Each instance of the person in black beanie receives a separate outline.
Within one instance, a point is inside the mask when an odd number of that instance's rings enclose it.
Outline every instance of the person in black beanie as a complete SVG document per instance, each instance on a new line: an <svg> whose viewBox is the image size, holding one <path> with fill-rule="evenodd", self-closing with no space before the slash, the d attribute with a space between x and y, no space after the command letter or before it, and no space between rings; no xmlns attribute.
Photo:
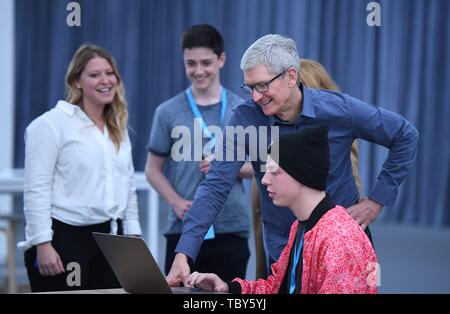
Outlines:
<svg viewBox="0 0 450 314"><path fill-rule="evenodd" d="M271 144L268 149L268 153L272 159L295 179L312 188L319 190L326 190L326 186L329 166L329 151L327 134L329 129L322 123L318 128L306 128L297 132L284 135L277 141Z"/></svg>
<svg viewBox="0 0 450 314"><path fill-rule="evenodd" d="M268 148L269 157L266 166L266 172L262 181L275 205L289 207L297 219L292 225L288 242L277 261L271 267L272 273L268 278L251 281L238 278L228 283L221 280L216 274L192 273L189 279L189 284L201 288L225 292L249 294L299 293L306 294L329 293L361 293L370 294L377 293L378 277L378 265L375 252L368 238L360 226L346 211L344 207L334 205L325 193L329 166L328 128L324 123L316 127L306 127L298 131L281 136L278 141L274 141Z"/></svg>

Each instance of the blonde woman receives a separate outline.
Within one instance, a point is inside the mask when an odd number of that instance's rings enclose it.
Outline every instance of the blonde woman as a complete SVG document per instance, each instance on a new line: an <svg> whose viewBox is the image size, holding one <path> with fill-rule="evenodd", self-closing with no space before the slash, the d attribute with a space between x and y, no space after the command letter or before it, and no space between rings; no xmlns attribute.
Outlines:
<svg viewBox="0 0 450 314"><path fill-rule="evenodd" d="M141 234L133 175L134 171L131 154L131 146L127 131L127 106L124 96L124 87L114 59L105 49L92 45L82 45L75 54L66 73L66 101L59 101L55 108L43 114L30 123L25 132L25 172L24 211L26 219L26 240L18 245L25 250L25 263L32 291L54 291L74 289L95 289L121 287L92 237L92 231L136 235ZM70 274L77 269L77 274Z"/></svg>

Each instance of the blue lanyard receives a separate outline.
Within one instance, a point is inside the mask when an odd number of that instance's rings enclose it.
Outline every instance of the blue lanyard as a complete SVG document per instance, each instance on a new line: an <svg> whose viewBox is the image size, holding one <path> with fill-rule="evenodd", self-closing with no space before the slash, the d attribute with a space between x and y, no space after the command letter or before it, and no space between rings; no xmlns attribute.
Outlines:
<svg viewBox="0 0 450 314"><path fill-rule="evenodd" d="M211 140L211 151L214 146L216 142L216 138L215 137L213 138L206 125L203 119L196 103L192 94L192 88L190 87L186 90L186 94L192 111L196 119L200 125L202 129L202 132L206 134L206 136L213 140ZM221 127L223 127L225 115L227 107L227 94L226 90L223 86L222 88L221 95L221 120L220 118Z"/></svg>
<svg viewBox="0 0 450 314"><path fill-rule="evenodd" d="M292 294L294 293L296 285L296 270L300 257L302 249L303 243L304 229L303 229L300 241L298 245L295 249L294 255L294 259L291 271L291 275L290 288L289 293Z"/></svg>
<svg viewBox="0 0 450 314"><path fill-rule="evenodd" d="M209 146L211 153L216 143L216 138L212 136L207 127L203 119L196 103L193 96L191 87L185 90L190 106L195 118L200 125L203 133L211 139ZM221 112L220 121L221 127L223 127L225 115L227 107L227 93L225 88L221 86ZM215 237L214 227L215 226L211 225L204 239L206 240L211 239Z"/></svg>

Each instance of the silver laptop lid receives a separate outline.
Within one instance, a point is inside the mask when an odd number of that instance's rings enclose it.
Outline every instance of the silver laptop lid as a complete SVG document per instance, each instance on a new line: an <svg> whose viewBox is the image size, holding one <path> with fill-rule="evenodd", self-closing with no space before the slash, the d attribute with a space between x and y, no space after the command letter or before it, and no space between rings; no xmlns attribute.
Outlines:
<svg viewBox="0 0 450 314"><path fill-rule="evenodd" d="M143 239L135 237L114 235L94 232L93 235L97 243L125 291L134 293L170 294L172 292L164 276Z"/></svg>

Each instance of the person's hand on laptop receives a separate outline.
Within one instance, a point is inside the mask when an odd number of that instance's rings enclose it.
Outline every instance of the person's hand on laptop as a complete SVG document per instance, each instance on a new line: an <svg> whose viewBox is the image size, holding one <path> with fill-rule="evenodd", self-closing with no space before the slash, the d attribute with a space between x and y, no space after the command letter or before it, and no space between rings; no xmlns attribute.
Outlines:
<svg viewBox="0 0 450 314"><path fill-rule="evenodd" d="M167 275L166 279L170 287L175 287L180 286L180 283L183 282L184 286L189 286L188 282L190 271L190 269L186 255L182 253L176 253L174 261L168 275Z"/></svg>
<svg viewBox="0 0 450 314"><path fill-rule="evenodd" d="M203 273L193 272L189 277L188 284L195 287L206 290L211 290L224 293L228 292L229 288L227 284L222 280L221 280L219 276L213 273Z"/></svg>

